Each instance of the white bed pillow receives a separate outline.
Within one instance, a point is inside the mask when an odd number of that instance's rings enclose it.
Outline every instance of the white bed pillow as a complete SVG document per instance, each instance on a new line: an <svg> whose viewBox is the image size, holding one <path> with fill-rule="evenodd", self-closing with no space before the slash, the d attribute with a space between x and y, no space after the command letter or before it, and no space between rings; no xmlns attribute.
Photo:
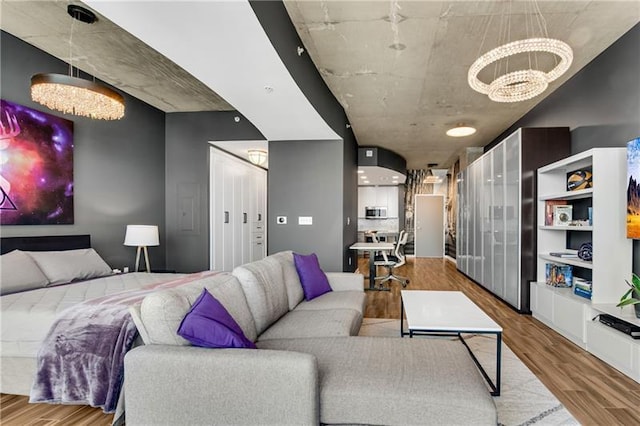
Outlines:
<svg viewBox="0 0 640 426"><path fill-rule="evenodd" d="M27 252L37 264L48 279L50 286L68 283L79 280L83 280L100 277L112 274L112 270L109 266L97 253L93 248L83 249L60 251Z"/></svg>
<svg viewBox="0 0 640 426"><path fill-rule="evenodd" d="M45 287L50 282L42 271L30 256L25 252L18 250L14 250L1 256L0 257L0 295L8 294Z"/></svg>

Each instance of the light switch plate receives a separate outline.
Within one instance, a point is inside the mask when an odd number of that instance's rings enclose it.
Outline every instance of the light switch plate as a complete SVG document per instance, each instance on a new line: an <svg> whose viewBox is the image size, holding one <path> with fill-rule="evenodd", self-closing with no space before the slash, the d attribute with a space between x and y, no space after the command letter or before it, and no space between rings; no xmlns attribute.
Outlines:
<svg viewBox="0 0 640 426"><path fill-rule="evenodd" d="M313 223L313 218L311 217L302 216L298 217L298 224L301 225L312 225Z"/></svg>

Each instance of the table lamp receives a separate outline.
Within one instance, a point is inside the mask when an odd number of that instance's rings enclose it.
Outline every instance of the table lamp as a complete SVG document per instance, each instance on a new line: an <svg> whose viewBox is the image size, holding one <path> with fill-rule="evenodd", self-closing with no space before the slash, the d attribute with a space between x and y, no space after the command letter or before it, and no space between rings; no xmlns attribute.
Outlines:
<svg viewBox="0 0 640 426"><path fill-rule="evenodd" d="M141 250L143 248L147 273L151 272L147 247L150 246L159 246L159 238L158 227L153 225L127 225L124 243L125 246L136 246L137 250L135 266L135 272L138 272Z"/></svg>

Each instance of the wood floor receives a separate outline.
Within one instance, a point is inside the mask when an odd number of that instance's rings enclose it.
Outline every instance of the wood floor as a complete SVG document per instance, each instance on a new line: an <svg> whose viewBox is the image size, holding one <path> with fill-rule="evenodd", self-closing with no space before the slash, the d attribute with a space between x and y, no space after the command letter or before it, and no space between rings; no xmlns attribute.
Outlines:
<svg viewBox="0 0 640 426"><path fill-rule="evenodd" d="M411 279L408 289L441 290L461 290L473 300L504 329L504 341L542 382L546 385L577 419L583 425L640 425L640 385L578 347L530 316L519 314L458 272L452 262L441 259L409 259L408 263L398 271ZM2 394L0 398L0 420L2 425L109 425L113 416L103 414L101 410L83 406L71 406L40 404L28 404L28 397ZM400 285L394 283L391 292L367 292L367 304L365 317L398 319L400 314ZM360 259L360 270L367 271L367 259Z"/></svg>

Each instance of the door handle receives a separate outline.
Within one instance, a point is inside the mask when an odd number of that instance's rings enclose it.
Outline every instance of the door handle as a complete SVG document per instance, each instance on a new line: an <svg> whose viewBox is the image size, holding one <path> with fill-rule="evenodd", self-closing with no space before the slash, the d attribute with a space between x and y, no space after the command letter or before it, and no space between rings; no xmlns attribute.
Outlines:
<svg viewBox="0 0 640 426"><path fill-rule="evenodd" d="M247 222L247 213L243 213L243 223L246 224Z"/></svg>
<svg viewBox="0 0 640 426"><path fill-rule="evenodd" d="M258 213L258 219L256 220L261 221L262 219L262 214L260 213Z"/></svg>
<svg viewBox="0 0 640 426"><path fill-rule="evenodd" d="M229 211L225 211L224 214L224 222L225 224L229 223Z"/></svg>

